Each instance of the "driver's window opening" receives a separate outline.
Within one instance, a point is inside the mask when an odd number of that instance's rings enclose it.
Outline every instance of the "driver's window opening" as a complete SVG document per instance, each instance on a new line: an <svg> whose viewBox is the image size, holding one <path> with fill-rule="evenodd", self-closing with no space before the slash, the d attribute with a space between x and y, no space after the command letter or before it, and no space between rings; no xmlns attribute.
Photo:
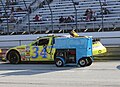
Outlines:
<svg viewBox="0 0 120 87"><path fill-rule="evenodd" d="M49 41L49 39L39 39L41 40L37 40L33 45L39 46L43 46L48 45Z"/></svg>

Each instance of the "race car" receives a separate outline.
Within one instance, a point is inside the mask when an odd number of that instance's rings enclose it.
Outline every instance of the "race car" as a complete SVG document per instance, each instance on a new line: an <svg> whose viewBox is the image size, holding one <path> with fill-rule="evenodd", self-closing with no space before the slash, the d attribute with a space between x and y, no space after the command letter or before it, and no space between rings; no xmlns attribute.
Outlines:
<svg viewBox="0 0 120 87"><path fill-rule="evenodd" d="M101 43L99 38L93 38L92 48L93 54L93 56L99 55L107 52L107 50L105 46L104 47L102 43Z"/></svg>
<svg viewBox="0 0 120 87"><path fill-rule="evenodd" d="M36 40L31 43L27 45L23 45L12 48L11 48L8 50L7 51L4 56L3 59L4 60L8 60L11 64L15 64L19 63L23 61L54 61L54 58L56 50L57 49L53 48L53 38L64 37L62 36L57 36L51 35L53 36L46 36L37 38ZM96 55L104 53L107 51L105 47L102 45L98 39L93 39L92 49L93 55L93 56ZM76 36L78 37L74 37L77 38L86 37L88 36ZM63 44L65 43L60 43Z"/></svg>
<svg viewBox="0 0 120 87"><path fill-rule="evenodd" d="M6 51L7 53L8 48L0 48L0 60L5 61L7 60L4 58Z"/></svg>

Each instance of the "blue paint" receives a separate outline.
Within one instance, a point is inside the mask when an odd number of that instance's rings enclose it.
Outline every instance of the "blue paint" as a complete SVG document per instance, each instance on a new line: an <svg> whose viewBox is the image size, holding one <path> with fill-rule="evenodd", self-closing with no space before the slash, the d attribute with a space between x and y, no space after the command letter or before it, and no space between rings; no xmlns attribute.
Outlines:
<svg viewBox="0 0 120 87"><path fill-rule="evenodd" d="M40 48L39 50L39 47L34 47L32 48L34 56L31 57L34 58L39 58L37 57L42 56L42 58L47 58L47 53L46 48L48 47L44 47L40 53L39 52Z"/></svg>
<svg viewBox="0 0 120 87"><path fill-rule="evenodd" d="M32 50L36 50L32 53L36 55L31 57L33 58L38 58L39 54L39 52L38 54L39 48L37 47L33 47Z"/></svg>
<svg viewBox="0 0 120 87"><path fill-rule="evenodd" d="M47 46L45 46L42 50L40 54L42 57L43 58L47 58L47 51L46 50Z"/></svg>

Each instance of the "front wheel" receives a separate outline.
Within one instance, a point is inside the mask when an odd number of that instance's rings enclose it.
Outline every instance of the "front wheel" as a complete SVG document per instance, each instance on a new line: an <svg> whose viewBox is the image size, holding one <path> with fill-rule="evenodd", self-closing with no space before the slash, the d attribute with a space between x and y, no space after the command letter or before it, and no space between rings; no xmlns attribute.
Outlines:
<svg viewBox="0 0 120 87"><path fill-rule="evenodd" d="M87 63L85 58L82 58L78 60L78 64L82 67L85 67Z"/></svg>
<svg viewBox="0 0 120 87"><path fill-rule="evenodd" d="M10 51L7 56L7 58L11 64L16 64L20 63L20 56L18 52L16 51Z"/></svg>
<svg viewBox="0 0 120 87"><path fill-rule="evenodd" d="M63 65L63 61L61 59L57 58L55 60L55 65L58 67L62 67Z"/></svg>

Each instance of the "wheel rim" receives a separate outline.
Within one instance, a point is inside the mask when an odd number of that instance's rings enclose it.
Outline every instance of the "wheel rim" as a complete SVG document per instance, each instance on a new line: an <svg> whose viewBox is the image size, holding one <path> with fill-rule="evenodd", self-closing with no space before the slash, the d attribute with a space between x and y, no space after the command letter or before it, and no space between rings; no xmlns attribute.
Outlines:
<svg viewBox="0 0 120 87"><path fill-rule="evenodd" d="M60 60L59 60L55 63L59 66L63 65L62 64L62 61Z"/></svg>
<svg viewBox="0 0 120 87"><path fill-rule="evenodd" d="M80 62L80 65L84 66L86 63L84 59L83 59L81 60L80 60L79 64Z"/></svg>

